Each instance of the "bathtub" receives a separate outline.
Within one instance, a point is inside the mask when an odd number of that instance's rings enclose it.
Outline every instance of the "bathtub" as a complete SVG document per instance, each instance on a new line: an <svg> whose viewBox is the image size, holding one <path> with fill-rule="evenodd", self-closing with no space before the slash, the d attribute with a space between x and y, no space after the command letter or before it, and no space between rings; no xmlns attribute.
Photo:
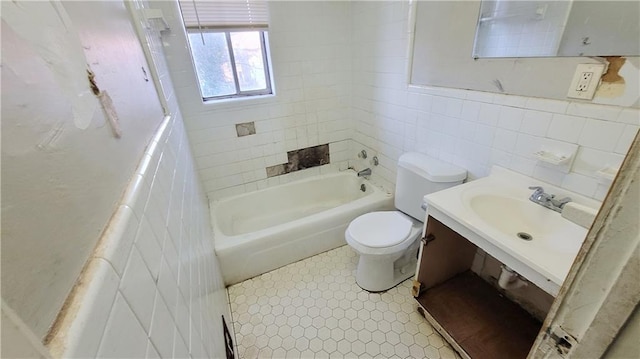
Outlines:
<svg viewBox="0 0 640 359"><path fill-rule="evenodd" d="M214 247L220 263L225 285L231 285L300 260L346 244L343 234L349 222L362 214L377 210L393 210L393 195L373 185L365 179L357 177L353 170L322 175L211 202L211 213L214 236Z"/></svg>

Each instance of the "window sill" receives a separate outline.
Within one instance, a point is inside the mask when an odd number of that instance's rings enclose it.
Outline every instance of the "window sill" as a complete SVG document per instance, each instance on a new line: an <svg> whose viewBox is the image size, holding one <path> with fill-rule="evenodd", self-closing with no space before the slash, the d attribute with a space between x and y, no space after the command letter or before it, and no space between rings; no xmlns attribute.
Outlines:
<svg viewBox="0 0 640 359"><path fill-rule="evenodd" d="M275 101L276 96L274 92L274 94L259 95L242 97L237 97L224 99L214 100L202 100L202 103L205 107L210 108L214 107L217 108L231 108L241 104L244 105L258 105L270 103Z"/></svg>

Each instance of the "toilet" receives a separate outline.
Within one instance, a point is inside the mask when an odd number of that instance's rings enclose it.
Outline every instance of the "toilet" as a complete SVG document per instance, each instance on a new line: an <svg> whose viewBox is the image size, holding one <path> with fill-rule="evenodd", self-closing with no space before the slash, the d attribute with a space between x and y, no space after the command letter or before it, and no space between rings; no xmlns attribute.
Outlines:
<svg viewBox="0 0 640 359"><path fill-rule="evenodd" d="M386 291L415 274L419 242L426 213L422 206L424 195L448 188L462 183L467 175L466 170L419 153L404 153L398 160L395 200L396 211L376 211L359 216L350 223L345 232L345 240L359 255L356 277L356 283L363 289L373 292Z"/></svg>

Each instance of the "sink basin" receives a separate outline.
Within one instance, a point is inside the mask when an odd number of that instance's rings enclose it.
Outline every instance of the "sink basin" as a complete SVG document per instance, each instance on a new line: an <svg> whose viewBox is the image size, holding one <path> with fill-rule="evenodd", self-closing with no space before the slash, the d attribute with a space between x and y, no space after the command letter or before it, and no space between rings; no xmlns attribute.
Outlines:
<svg viewBox="0 0 640 359"><path fill-rule="evenodd" d="M469 206L476 215L488 225L503 233L506 237L515 241L533 241L552 250L567 253L576 253L582 242L579 238L584 238L583 234L584 230L569 224L560 214L536 204L528 200L492 194L479 194L472 196L468 199Z"/></svg>
<svg viewBox="0 0 640 359"><path fill-rule="evenodd" d="M561 214L530 201L529 197L532 192L528 187L533 186L542 186L551 193L572 198L579 203L594 208L599 206L598 202L575 193L563 190L533 178L495 166L489 176L441 191L426 195L424 199L427 204L427 214L433 217L458 233L493 257L511 268L545 291L556 296L587 234L587 229L565 219Z"/></svg>

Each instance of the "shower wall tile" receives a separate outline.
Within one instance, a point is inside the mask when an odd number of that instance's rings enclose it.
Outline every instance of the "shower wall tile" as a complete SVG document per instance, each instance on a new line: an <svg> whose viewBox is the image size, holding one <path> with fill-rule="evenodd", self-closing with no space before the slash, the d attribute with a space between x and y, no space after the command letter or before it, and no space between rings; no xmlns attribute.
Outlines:
<svg viewBox="0 0 640 359"><path fill-rule="evenodd" d="M174 2L159 1L151 3L162 10L172 30L170 34L163 35L164 48L192 147L199 175L209 198L214 199L255 189L276 185L284 181L311 175L311 170L300 171L268 179L266 168L288 162L286 152L327 143L331 146L352 140L355 124L351 117L351 61L350 44L351 20L350 3L345 1L269 2L269 38L275 96L202 103L187 47L186 39L182 31L178 5ZM388 78L399 86L385 90L384 95L395 103L406 105L406 91L398 91L402 82ZM331 170L347 169L349 159L355 157L355 153L345 154L332 159ZM254 122L255 134L239 137L235 125Z"/></svg>

